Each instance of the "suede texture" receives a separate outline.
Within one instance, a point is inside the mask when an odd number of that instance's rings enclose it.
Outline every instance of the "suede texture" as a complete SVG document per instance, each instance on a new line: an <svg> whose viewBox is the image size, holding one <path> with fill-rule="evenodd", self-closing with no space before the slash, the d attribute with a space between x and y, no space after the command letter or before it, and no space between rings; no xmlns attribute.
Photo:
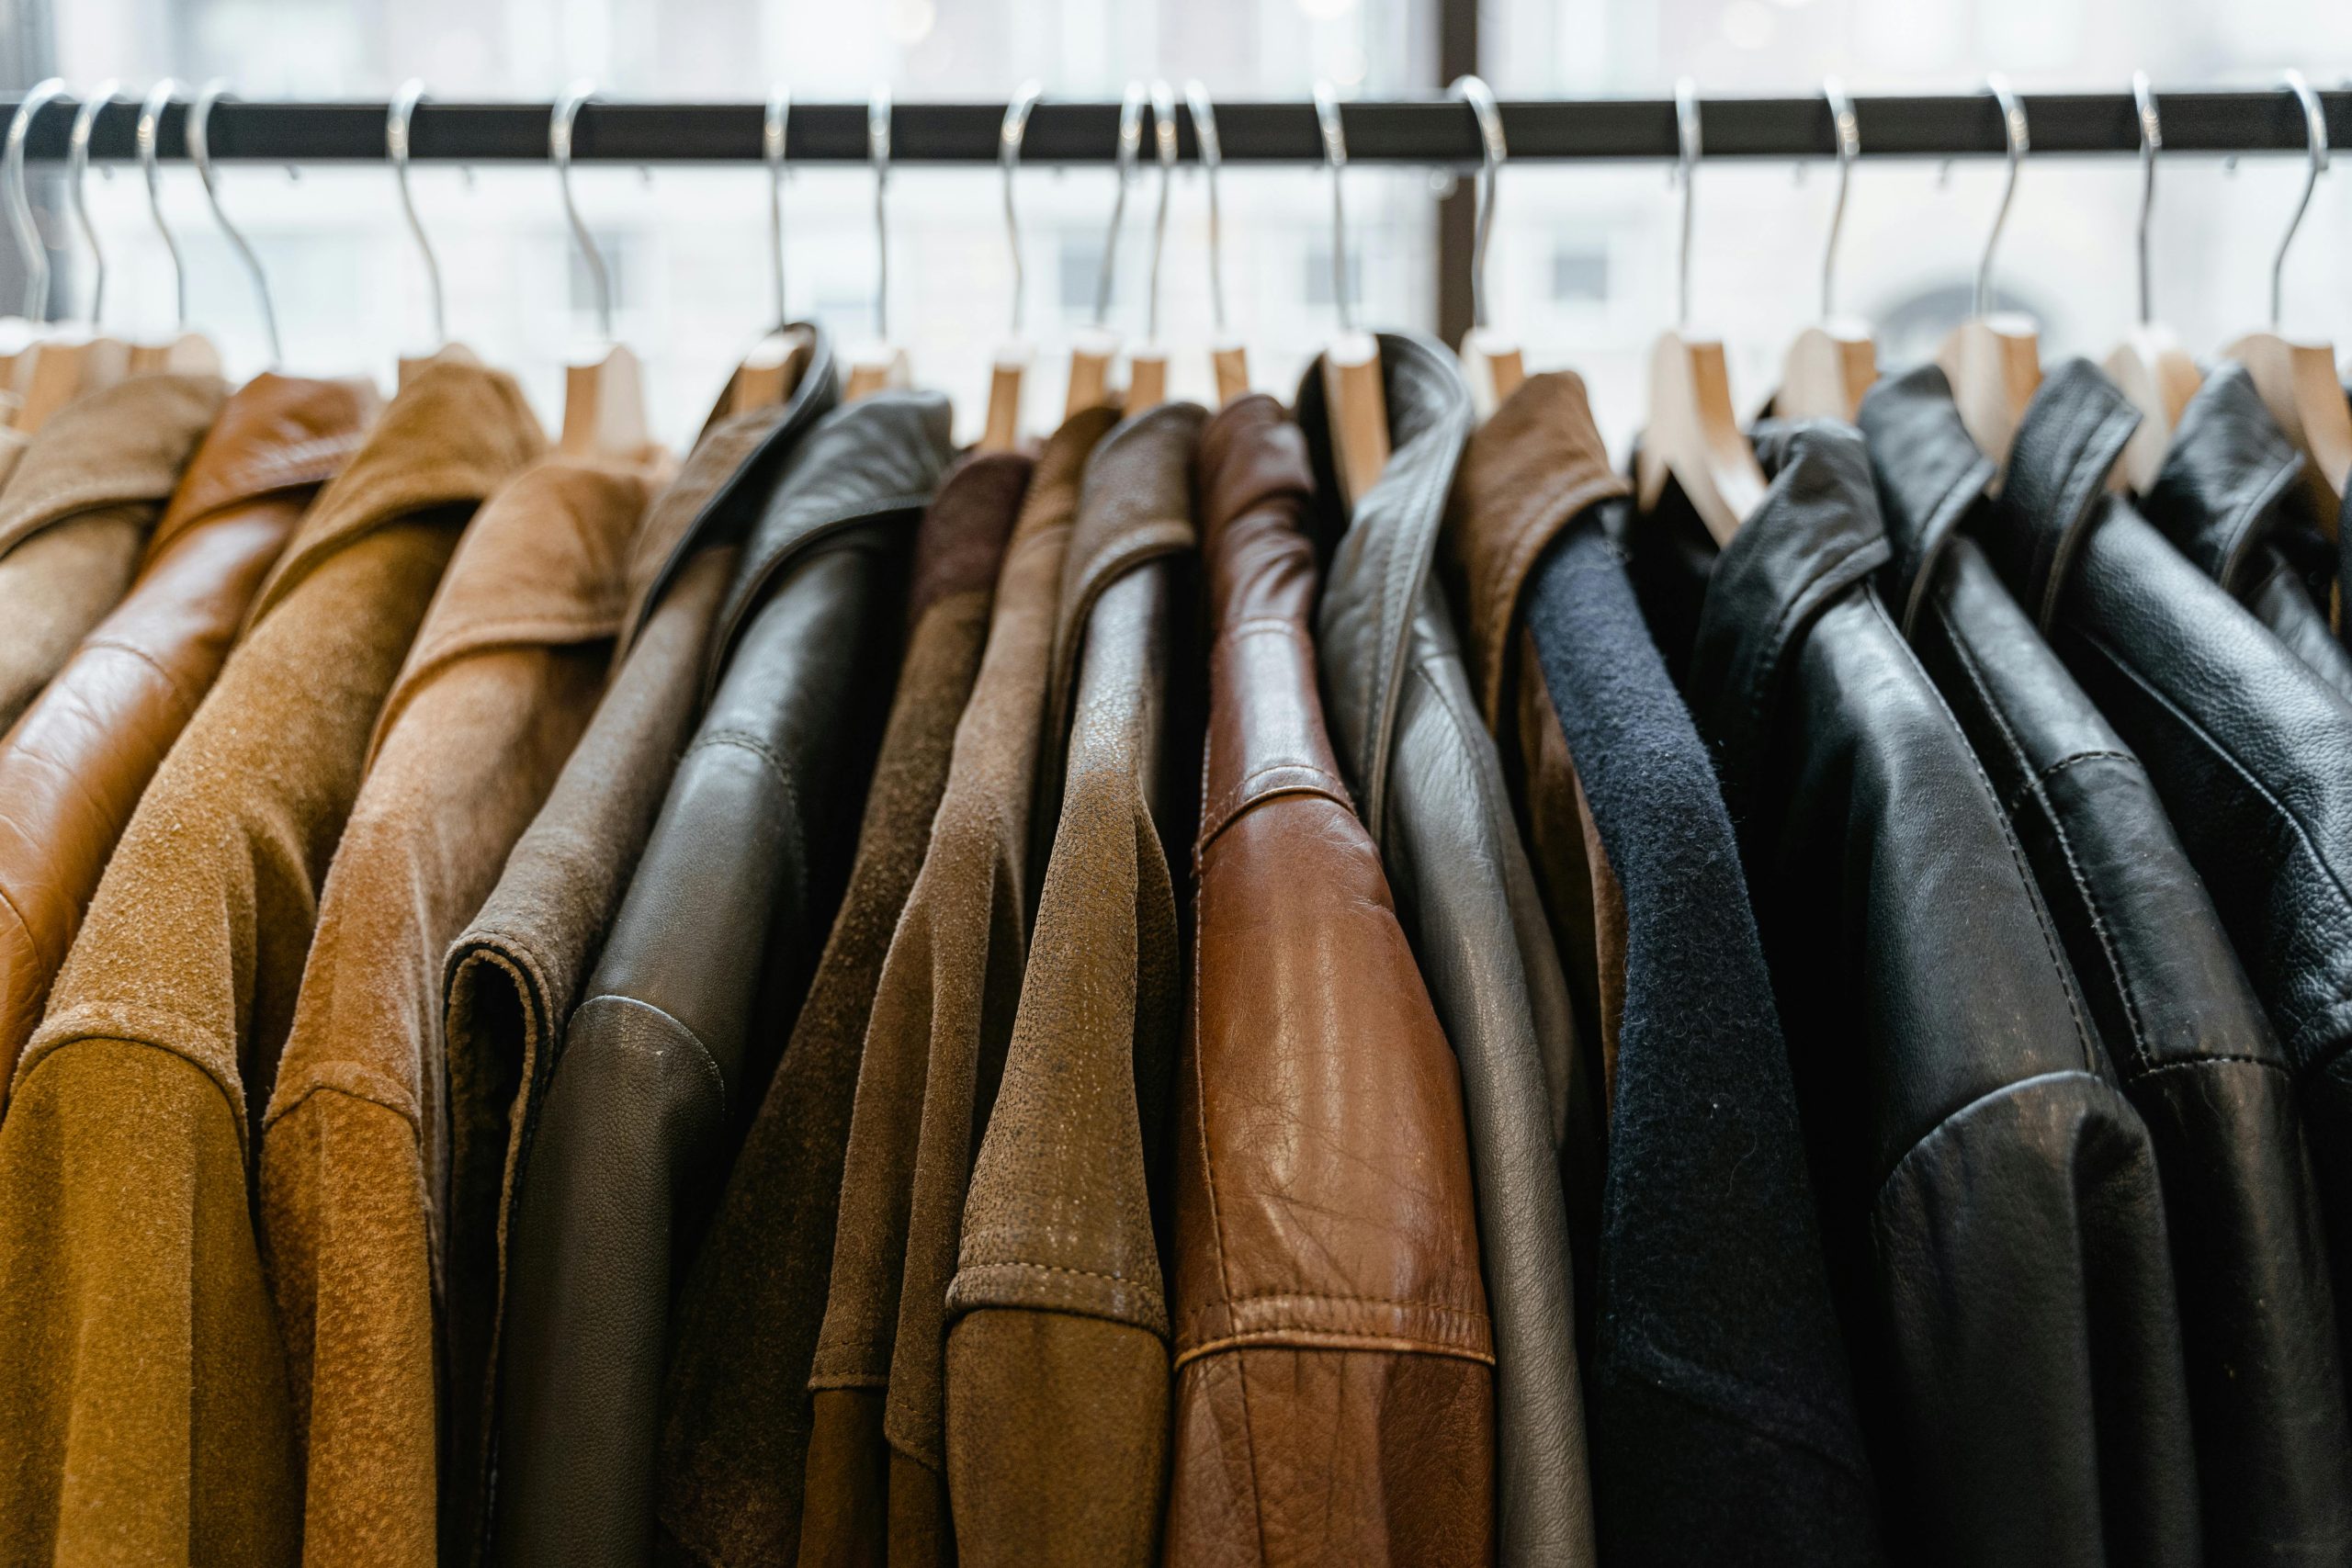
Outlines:
<svg viewBox="0 0 2352 1568"><path fill-rule="evenodd" d="M315 926L321 885L360 784L372 728L461 531L481 501L539 452L545 438L512 379L478 368L443 366L418 376L310 513L256 598L243 640L141 798L57 982L48 1016L18 1064L11 1112L0 1128L0 1332L12 1353L0 1369L0 1518L9 1520L0 1561L277 1563L302 1551L301 1473L286 1358L253 1229L248 1107L266 1104Z"/></svg>
<svg viewBox="0 0 2352 1568"><path fill-rule="evenodd" d="M611 684L536 819L515 845L492 894L447 953L446 987L450 1145L443 1280L448 1458L442 1492L445 1560L459 1566L481 1560L489 1525L502 1324L509 1280L508 1241L525 1156L574 1006L597 959L700 712L699 689L716 615L736 565L739 512L762 495L753 479L785 447L796 403L713 418L677 474L642 520L629 547L628 604Z"/></svg>
<svg viewBox="0 0 2352 1568"><path fill-rule="evenodd" d="M38 1025L53 981L107 863L146 784L219 673L254 592L323 483L348 460L378 408L372 393L351 385L263 375L234 394L213 423L149 541L148 557L130 593L87 637L0 741L0 1108L6 1108L6 1077Z"/></svg>
<svg viewBox="0 0 2352 1568"><path fill-rule="evenodd" d="M972 459L944 485L917 531L907 639L847 886L806 1000L734 1168L679 1307L680 1326L666 1379L658 1499L660 1555L670 1562L733 1565L792 1561L801 1534L801 1495L810 1427L808 1374L821 1318L859 1063L883 964L921 865L950 768L951 747L982 657L998 565L1030 475L1030 460L1006 453Z"/></svg>
<svg viewBox="0 0 2352 1568"><path fill-rule="evenodd" d="M0 498L0 730L14 722L84 638L121 598L137 574L147 541L186 466L229 393L218 378L159 374L130 378L68 405L45 423L26 449Z"/></svg>
<svg viewBox="0 0 2352 1568"><path fill-rule="evenodd" d="M1193 624L1184 595L1195 537L1193 464L1204 411L1179 402L1137 414L1106 435L1091 456L1063 572L1047 711L1069 716L1066 750L1056 721L1046 744L1064 756L1060 810L1001 1081L988 1117L964 1212L956 1275L947 1287L946 1466L956 1561L965 1564L1142 1564L1156 1556L1168 1471L1170 1337L1153 1199L1164 1190L1166 1102L1182 1021L1184 948L1160 814L1183 822L1190 805L1170 798L1169 777L1197 779L1198 732L1187 733L1179 629Z"/></svg>
<svg viewBox="0 0 2352 1568"><path fill-rule="evenodd" d="M952 757L926 854L877 980L854 1091L834 1235L809 1372L810 1427L797 1557L809 1564L870 1562L877 1552L924 1563L954 1535L945 1520L943 1385L945 1284L952 1276L973 1151L1001 1070L1026 957L1025 884L1034 785L1060 581L1087 457L1116 418L1099 409L1073 416L1045 444L1034 468L997 582L985 654L953 740Z"/></svg>
<svg viewBox="0 0 2352 1568"><path fill-rule="evenodd" d="M483 506L460 545L377 724L367 774L327 877L294 1020L264 1124L260 1173L262 1256L286 1345L298 1457L303 1469L306 1563L432 1565L436 1560L439 1402L436 1385L436 1258L447 1173L442 969L447 943L479 907L575 743L602 688L626 600L625 563L629 536L650 494L644 473L554 457L526 469Z"/></svg>

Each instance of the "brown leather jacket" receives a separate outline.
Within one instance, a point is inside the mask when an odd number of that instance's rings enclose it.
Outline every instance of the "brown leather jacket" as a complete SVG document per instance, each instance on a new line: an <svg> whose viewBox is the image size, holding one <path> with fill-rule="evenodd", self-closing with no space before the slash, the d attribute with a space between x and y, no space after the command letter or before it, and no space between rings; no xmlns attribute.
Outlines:
<svg viewBox="0 0 2352 1568"><path fill-rule="evenodd" d="M51 987L115 845L154 771L219 672L255 590L319 489L356 450L376 400L359 385L263 375L232 396L190 462L148 545L146 560L130 594L85 640L0 743L0 1109L17 1055L39 1023Z"/></svg>
<svg viewBox="0 0 2352 1568"><path fill-rule="evenodd" d="M1305 439L1270 398L1252 397L1227 407L1204 436L1201 467L1213 642L1208 743L1196 863L1198 929L1189 1047L1177 1073L1173 1248L1176 1409L1168 1563L1485 1563L1494 1557L1494 1360L1456 1066L1395 911L1380 858L1340 778L1317 694L1310 622L1317 586L1313 547L1301 523L1311 486Z"/></svg>
<svg viewBox="0 0 2352 1568"><path fill-rule="evenodd" d="M1181 1031L1182 965L1174 886L1158 826L1162 788L1186 748L1167 715L1183 663L1170 651L1182 616L1178 560L1193 547L1192 466L1203 410L1168 403L1127 421L1104 438L1091 460L1064 571L1048 694L1048 752L1068 733L1058 819L1004 1071L969 1187L956 1275L947 1291L946 1453L957 1559L966 1565L1142 1564L1155 1554L1164 1487L1170 1377L1167 1315L1149 1196L1154 1151L1162 1146L1164 1093Z"/></svg>

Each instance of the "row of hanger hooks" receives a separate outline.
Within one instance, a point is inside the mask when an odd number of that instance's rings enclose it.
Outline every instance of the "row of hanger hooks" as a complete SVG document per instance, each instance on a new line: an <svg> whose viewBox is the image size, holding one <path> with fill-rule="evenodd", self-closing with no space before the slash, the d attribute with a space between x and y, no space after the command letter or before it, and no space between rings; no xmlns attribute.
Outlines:
<svg viewBox="0 0 2352 1568"><path fill-rule="evenodd" d="M184 330L188 314L185 255L162 210L159 123L171 103L189 102L184 134L210 210L254 286L275 364L282 355L275 306L257 254L223 209L209 135L212 108L232 97L225 79L209 81L190 102L177 81L165 77L141 100L135 141L152 216L174 267L175 322ZM1144 111L1149 107L1160 175L1147 290L1148 335L1158 337L1160 268L1178 144L1174 90L1167 81L1128 83L1119 111L1114 201L1094 292L1091 324L1100 331L1107 320L1128 186L1141 155ZM1479 140L1471 265L1473 325L1487 327L1487 269L1501 170L1509 156L1498 102L1481 77L1463 75L1448 90L1472 112ZM11 225L26 258L26 316L45 316L51 270L26 192L25 143L30 124L46 105L73 96L62 77L33 86L17 105L6 139L6 191ZM548 147L568 226L592 285L602 334L612 337L615 310L609 271L575 200L570 174L579 110L598 97L594 82L573 82L553 105ZM385 142L402 212L424 269L435 340L447 342L443 272L414 204L409 181L413 118L428 96L422 80L407 80L389 104ZM2005 77L1989 76L1985 85L2000 109L2006 145L2002 192L1973 278L1973 310L1983 316L1994 302L1995 259L2030 141L2025 107ZM67 184L77 225L92 258L85 321L95 328L103 306L107 265L85 197L90 140L98 111L117 98L119 83L107 79L81 97L68 139ZM1695 173L1704 154L1697 85L1686 75L1674 87L1678 150L1674 176L1680 188L1675 321L1689 322ZM1354 330L1342 174L1349 159L1337 95L1328 81L1313 89L1324 164L1331 178L1333 295L1343 330ZM1014 182L1027 124L1044 92L1036 81L1024 82L1007 105L998 139L1003 208L1012 270L1012 326L1016 338L1023 327L1026 276ZM775 317L786 320L784 203L790 92L779 84L766 98L761 145L769 182L769 271ZM2289 70L2281 84L2297 97L2306 129L2305 181L2271 265L2270 321L2281 317L2285 261L2330 155L2324 105L2301 72ZM1222 159L1213 103L1201 81L1190 80L1183 88L1206 181L1211 317L1220 341L1227 332L1217 178ZM1832 115L1838 177L1821 270L1822 315L1834 313L1838 246L1860 134L1854 102L1836 77L1822 85ZM891 156L891 95L879 86L867 102L867 153L874 179L876 248L876 330L888 339L888 188ZM2155 96L2143 71L2131 81L2140 134L2141 195L2137 230L2139 321L2150 321L2150 229L2162 130Z"/></svg>

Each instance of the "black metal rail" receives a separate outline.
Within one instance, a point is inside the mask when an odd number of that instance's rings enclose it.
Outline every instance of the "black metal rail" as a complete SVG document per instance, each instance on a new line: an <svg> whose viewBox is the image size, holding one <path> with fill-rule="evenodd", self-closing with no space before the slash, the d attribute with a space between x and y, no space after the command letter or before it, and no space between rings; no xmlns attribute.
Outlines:
<svg viewBox="0 0 2352 1568"><path fill-rule="evenodd" d="M573 139L577 160L628 164L753 163L762 157L763 106L755 103L594 102L580 110ZM386 105L364 102L225 102L214 108L209 138L216 159L297 164L384 160ZM1512 161L1669 160L1677 152L1675 107L1668 99L1510 101L1500 107ZM2165 152L2211 154L2301 152L2305 123L2294 96L2284 89L2158 92ZM1988 95L1858 97L1855 106L1862 156L1936 158L1998 154L2005 147L2000 114ZM1350 102L1341 111L1351 161L1384 164L1475 165L1479 151L1471 113L1461 102L1435 99ZM549 104L427 102L413 116L411 153L418 160L473 163L531 162L547 158ZM1795 158L1833 153L1833 128L1826 102L1817 96L1703 99L1701 121L1706 158ZM2141 132L2130 93L2025 95L2033 154L2134 153ZM891 113L894 164L985 164L997 159L1001 104L905 102ZM1236 102L1216 106L1224 158L1234 164L1314 164L1323 155L1313 108L1307 102ZM1024 164L1105 163L1114 157L1119 105L1047 101L1035 109L1022 151ZM865 105L808 103L792 107L786 155L792 163L853 164L867 159ZM136 105L122 100L102 109L93 128L92 156L107 161L135 157ZM28 129L26 150L31 159L62 159L75 106L70 98L46 105ZM2352 89L2322 92L2332 146L2352 145ZM185 106L173 107L159 126L160 153L185 158ZM1198 155L1189 115L1179 109L1182 156ZM0 98L0 117L13 111L15 98Z"/></svg>

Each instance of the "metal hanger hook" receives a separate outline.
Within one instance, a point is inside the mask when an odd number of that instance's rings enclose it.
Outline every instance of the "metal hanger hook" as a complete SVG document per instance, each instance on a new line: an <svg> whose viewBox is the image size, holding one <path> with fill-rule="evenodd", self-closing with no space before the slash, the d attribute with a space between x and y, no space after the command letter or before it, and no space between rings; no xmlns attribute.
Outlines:
<svg viewBox="0 0 2352 1568"><path fill-rule="evenodd" d="M763 127L763 154L769 179L769 237L774 312L779 329L788 321L786 282L783 198L786 172L786 145L791 98L788 86L779 83L771 89L764 109Z"/></svg>
<svg viewBox="0 0 2352 1568"><path fill-rule="evenodd" d="M1207 197L1209 268L1213 324L1221 342L1226 334L1226 304L1222 279L1220 217L1217 190L1217 174L1222 161L1214 107L1205 85L1198 79L1189 79L1185 85L1186 103L1193 121L1200 161L1204 173Z"/></svg>
<svg viewBox="0 0 2352 1568"><path fill-rule="evenodd" d="M1015 175L1030 114L1042 96L1042 85L1035 79L1023 82L1009 102L1000 130L999 150L1002 181L1002 197L1012 276L1011 329L1013 339L1022 337L1024 322L1025 273L1015 195Z"/></svg>
<svg viewBox="0 0 2352 1568"><path fill-rule="evenodd" d="M1114 277L1116 251L1123 221L1128 186L1140 149L1142 135L1142 114L1146 100L1146 87L1140 80L1130 80L1125 91L1117 133L1116 184L1114 205L1098 275L1092 325L1100 331L1106 323Z"/></svg>
<svg viewBox="0 0 2352 1568"><path fill-rule="evenodd" d="M426 96L423 79L412 78L403 84L389 107L386 134L388 157L392 166L402 211L424 267L431 310L435 345L447 343L442 278L436 259L413 203L409 180L412 121L415 109Z"/></svg>
<svg viewBox="0 0 2352 1568"><path fill-rule="evenodd" d="M220 201L212 162L209 140L209 118L217 104L232 96L226 78L214 78L204 85L188 112L185 132L188 156L197 168L212 214L249 274L261 308L273 366L282 362L282 348L274 304L264 269L249 243L228 218Z"/></svg>
<svg viewBox="0 0 2352 1568"><path fill-rule="evenodd" d="M1820 314L1826 322L1834 317L1836 263L1846 209L1852 164L1860 152L1858 117L1852 101L1839 78L1834 76L1825 79L1822 90L1831 110L1838 166L1838 180L1823 263Z"/></svg>
<svg viewBox="0 0 2352 1568"><path fill-rule="evenodd" d="M1995 98L2000 109L2005 132L2007 173L2000 201L1980 260L1973 287L1973 314L1980 319L1988 313L1992 299L1992 277L1995 254L2015 194L2020 164L2030 147L2025 108L2005 76L1996 74L1986 77L1986 89Z"/></svg>
<svg viewBox="0 0 2352 1568"><path fill-rule="evenodd" d="M187 330L186 264L178 243L165 220L162 206L159 150L160 120L164 108L181 96L180 83L168 76L155 83L141 104L136 129L136 145L147 192L151 215L173 265L175 294L175 331Z"/></svg>
<svg viewBox="0 0 2352 1568"><path fill-rule="evenodd" d="M2277 331L2282 315L2283 275L2287 256L2310 203L2319 176L2328 169L2330 152L2323 104L2300 71L2290 69L2282 74L2283 86L2297 96L2304 115L2307 139L2306 177L2299 199L2275 256L2271 274L2270 326Z"/></svg>
<svg viewBox="0 0 2352 1568"><path fill-rule="evenodd" d="M1160 174L1147 295L1147 341L1157 341L1161 264L1168 221L1170 190L1179 151L1178 129L1172 87L1166 80L1154 80L1150 89L1154 135Z"/></svg>
<svg viewBox="0 0 2352 1568"><path fill-rule="evenodd" d="M867 116L867 148L875 176L875 217L876 238L876 316L877 338L888 343L888 258L886 196L891 159L892 98L888 85L876 85L869 98Z"/></svg>
<svg viewBox="0 0 2352 1568"><path fill-rule="evenodd" d="M583 78L571 84L554 106L550 120L549 156L556 172L562 206L575 241L589 271L596 297L601 334L607 343L614 339L614 314L609 276L602 256L575 203L571 178L575 123L579 111L597 95L594 82Z"/></svg>
<svg viewBox="0 0 2352 1568"><path fill-rule="evenodd" d="M1332 243L1333 288L1342 331L1354 332L1352 303L1349 296L1345 220L1342 188L1347 155L1342 120L1333 86L1328 80L1318 80L1314 88L1314 99L1326 162L1331 175L1333 232Z"/></svg>
<svg viewBox="0 0 2352 1568"><path fill-rule="evenodd" d="M2144 327L2152 321L2150 243L2156 155L2163 144L2159 114L2148 74L2143 70L2133 73L2132 86L2140 130L2141 196L2137 226L2138 321Z"/></svg>
<svg viewBox="0 0 2352 1568"><path fill-rule="evenodd" d="M23 317L34 321L46 321L51 272L47 248L33 216L27 187L24 143L32 123L45 106L67 94L63 79L52 77L35 85L24 96L14 112L6 137L6 190L12 230L24 254L26 275Z"/></svg>
<svg viewBox="0 0 2352 1568"><path fill-rule="evenodd" d="M95 334L101 316L107 274L107 264L99 237L86 203L86 181L90 141L97 114L113 99L120 84L110 77L95 85L78 106L69 134L67 164L68 187L75 217L92 259L92 280L86 322L88 329Z"/></svg>
<svg viewBox="0 0 2352 1568"><path fill-rule="evenodd" d="M1487 326L1486 272L1500 168L1509 157L1497 102L1488 85L1476 74L1464 74L1453 83L1448 93L1465 101L1472 110L1481 142L1482 168L1476 191L1472 260L1473 325L1481 331Z"/></svg>
<svg viewBox="0 0 2352 1568"><path fill-rule="evenodd" d="M1677 330L1689 327L1690 260L1695 171L1702 154L1702 129L1695 80L1686 75L1677 80L1675 94L1678 137L1677 178L1680 186L1681 202L1677 266Z"/></svg>

